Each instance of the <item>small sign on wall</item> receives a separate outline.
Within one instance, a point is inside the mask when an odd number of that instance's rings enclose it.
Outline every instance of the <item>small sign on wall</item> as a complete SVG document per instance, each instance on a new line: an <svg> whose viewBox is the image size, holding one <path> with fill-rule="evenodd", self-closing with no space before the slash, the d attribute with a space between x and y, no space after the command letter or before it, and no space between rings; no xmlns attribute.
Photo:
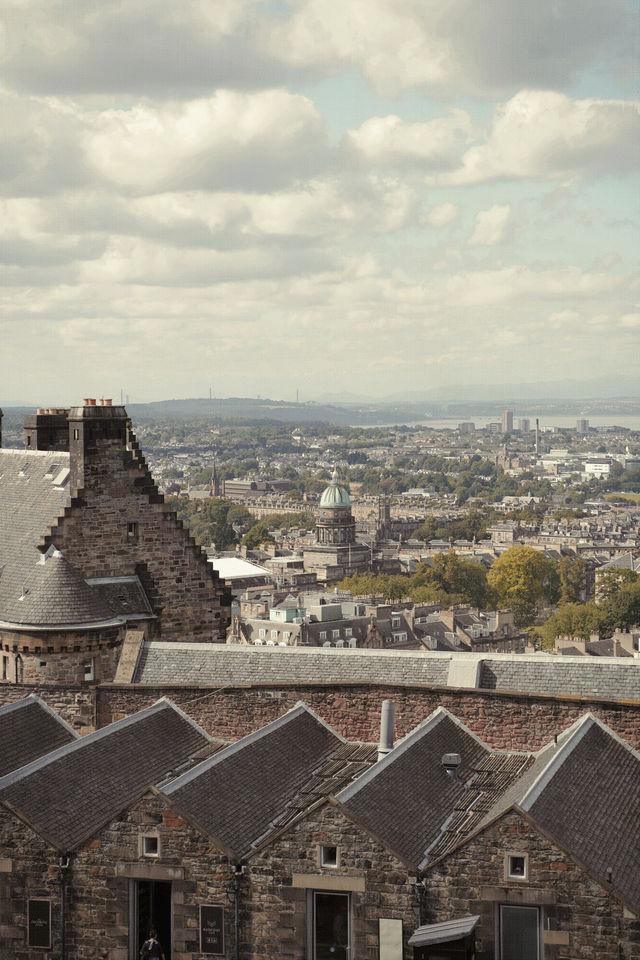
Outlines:
<svg viewBox="0 0 640 960"><path fill-rule="evenodd" d="M379 956L380 960L403 960L403 924L401 919L379 918Z"/></svg>
<svg viewBox="0 0 640 960"><path fill-rule="evenodd" d="M224 954L224 907L212 905L200 905L200 951L205 954L220 955Z"/></svg>
<svg viewBox="0 0 640 960"><path fill-rule="evenodd" d="M37 900L33 899L28 901L28 946L32 947L49 949L51 946L51 904L50 900Z"/></svg>

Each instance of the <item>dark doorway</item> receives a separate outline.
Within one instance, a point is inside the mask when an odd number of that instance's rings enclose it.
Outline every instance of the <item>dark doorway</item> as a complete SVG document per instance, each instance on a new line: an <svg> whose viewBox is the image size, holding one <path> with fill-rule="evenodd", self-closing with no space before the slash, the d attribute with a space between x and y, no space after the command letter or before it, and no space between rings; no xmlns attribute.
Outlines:
<svg viewBox="0 0 640 960"><path fill-rule="evenodd" d="M157 936L165 955L165 960L171 960L171 882L138 880L136 885L137 901L137 950L139 951L151 928L157 930Z"/></svg>
<svg viewBox="0 0 640 960"><path fill-rule="evenodd" d="M349 954L349 895L319 892L314 892L314 960L348 960Z"/></svg>

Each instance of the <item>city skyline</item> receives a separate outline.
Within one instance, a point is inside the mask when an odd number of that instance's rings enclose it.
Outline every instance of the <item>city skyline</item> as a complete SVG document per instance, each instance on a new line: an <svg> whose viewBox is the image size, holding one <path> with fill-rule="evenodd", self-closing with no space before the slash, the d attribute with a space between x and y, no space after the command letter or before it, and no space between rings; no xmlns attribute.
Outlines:
<svg viewBox="0 0 640 960"><path fill-rule="evenodd" d="M399 9L388 0L335 6L317 1L191 3L178 10L165 3L91 4L13 2L5 27L2 255L5 275L0 370L3 403L71 402L85 396L118 396L123 388L134 402L212 394L219 396L321 397L333 394L374 396L463 384L612 379L636 375L640 315L633 300L636 279L638 110L634 95L636 12L626 0L573 0L536 7L518 0L482 5L456 0L443 8L433 0Z"/></svg>

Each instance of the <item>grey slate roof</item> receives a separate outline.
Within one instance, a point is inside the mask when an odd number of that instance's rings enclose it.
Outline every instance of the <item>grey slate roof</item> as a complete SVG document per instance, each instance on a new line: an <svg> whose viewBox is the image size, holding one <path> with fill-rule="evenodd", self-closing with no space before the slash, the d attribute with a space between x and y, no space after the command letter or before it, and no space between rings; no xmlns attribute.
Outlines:
<svg viewBox="0 0 640 960"><path fill-rule="evenodd" d="M44 535L70 501L68 476L69 454L64 452L40 452L0 449L0 620L10 620L8 613L13 609L25 586L37 582L39 571L36 566L41 557L37 547Z"/></svg>
<svg viewBox="0 0 640 960"><path fill-rule="evenodd" d="M614 700L625 699L640 699L640 664L634 660L622 658L607 661L582 657L574 659L540 655L533 657L515 655L511 657L488 656L483 658L479 686L483 688L507 690L555 695L569 694L586 697L596 697Z"/></svg>
<svg viewBox="0 0 640 960"><path fill-rule="evenodd" d="M277 720L223 750L168 785L163 791L180 812L211 837L234 857L242 858L278 823L287 823L286 809L312 777L346 745L343 739L304 705L300 704ZM315 799L325 795L319 792Z"/></svg>
<svg viewBox="0 0 640 960"><path fill-rule="evenodd" d="M432 685L447 685L448 658L430 658L424 654L410 656L393 651L339 650L328 648L297 648L191 643L150 642L145 644L136 674L136 682L148 684L173 684L178 677L180 683L212 684L299 683L304 684L358 682L422 683Z"/></svg>
<svg viewBox="0 0 640 960"><path fill-rule="evenodd" d="M116 622L123 617L130 619L151 616L151 610L137 577L122 578L112 581L98 580L88 583L55 547L49 547L45 555L37 549L42 539L70 503L69 478L70 457L68 452L0 449L0 624L39 628L89 625Z"/></svg>
<svg viewBox="0 0 640 960"><path fill-rule="evenodd" d="M251 685L268 683L305 685L362 683L431 686L476 687L556 696L567 695L601 698L616 701L623 699L640 700L640 664L633 658L611 658L561 657L546 655L441 652L422 650L410 651L289 647L256 647L242 644L232 645L152 641L145 644L136 673L135 682L153 685Z"/></svg>
<svg viewBox="0 0 640 960"><path fill-rule="evenodd" d="M549 835L602 879L606 881L607 869L612 868L612 887L617 890L633 905L640 909L640 756L592 716L588 714L567 739L555 763L521 800L520 804Z"/></svg>
<svg viewBox="0 0 640 960"><path fill-rule="evenodd" d="M0 707L0 777L25 765L51 751L61 746L75 741L79 736L41 700L34 694L23 699Z"/></svg>
<svg viewBox="0 0 640 960"><path fill-rule="evenodd" d="M204 749L211 749L212 739L167 700L163 699L147 709L64 746L16 771L0 778L0 800L58 850L68 852L91 835L151 785L159 782Z"/></svg>
<svg viewBox="0 0 640 960"><path fill-rule="evenodd" d="M523 774L504 790L490 807L484 806L485 815L467 825L460 833L457 842L442 845L433 850L431 861L447 853L477 829L483 829L513 807L528 813L549 837L606 883L608 868L613 870L611 887L635 907L640 907L640 755L591 714L586 714L535 755Z"/></svg>
<svg viewBox="0 0 640 960"><path fill-rule="evenodd" d="M362 825L373 832L406 861L416 866L422 861L425 852L438 836L442 825L463 793L465 783L473 773L475 766L490 753L489 748L444 708L439 709L396 745L393 750L353 784L337 795L336 800ZM442 763L443 754L458 753L462 760L455 780L446 772Z"/></svg>

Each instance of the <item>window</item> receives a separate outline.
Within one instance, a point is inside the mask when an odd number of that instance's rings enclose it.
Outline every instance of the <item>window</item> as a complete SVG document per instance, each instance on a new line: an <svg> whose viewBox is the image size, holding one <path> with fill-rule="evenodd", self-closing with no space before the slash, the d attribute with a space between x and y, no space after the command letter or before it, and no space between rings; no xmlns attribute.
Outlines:
<svg viewBox="0 0 640 960"><path fill-rule="evenodd" d="M528 854L514 853L512 854L507 854L505 858L505 879L528 880Z"/></svg>
<svg viewBox="0 0 640 960"><path fill-rule="evenodd" d="M80 440L79 439L79 429L74 429L73 432L73 439L76 441Z"/></svg>
<svg viewBox="0 0 640 960"><path fill-rule="evenodd" d="M326 631L321 631L319 635L320 640L326 640L327 635Z"/></svg>
<svg viewBox="0 0 640 960"><path fill-rule="evenodd" d="M338 850L337 846L331 845L322 845L320 852L320 863L322 867L336 868L338 865Z"/></svg>
<svg viewBox="0 0 640 960"><path fill-rule="evenodd" d="M345 628L345 637L351 637L352 635L352 628L348 627L350 628Z"/></svg>
<svg viewBox="0 0 640 960"><path fill-rule="evenodd" d="M527 907L502 904L499 907L499 916L500 934L499 938L500 950L499 957L503 960L539 960L540 956L539 934L540 924L540 912L538 907Z"/></svg>
<svg viewBox="0 0 640 960"><path fill-rule="evenodd" d="M278 636L278 632L276 628L275 630L271 630L271 638L275 640Z"/></svg>
<svg viewBox="0 0 640 960"><path fill-rule="evenodd" d="M332 630L332 636L335 640L336 639L340 637L340 631L339 629L336 629Z"/></svg>
<svg viewBox="0 0 640 960"><path fill-rule="evenodd" d="M291 636L291 632L289 631L284 631L283 634L283 639L286 641L290 640Z"/></svg>
<svg viewBox="0 0 640 960"><path fill-rule="evenodd" d="M92 681L95 679L94 670L94 663L93 659L84 662L84 681Z"/></svg>
<svg viewBox="0 0 640 960"><path fill-rule="evenodd" d="M127 522L127 540L136 542L138 538L138 522Z"/></svg>
<svg viewBox="0 0 640 960"><path fill-rule="evenodd" d="M145 834L141 836L141 856L148 857L159 858L159 839L157 834Z"/></svg>
<svg viewBox="0 0 640 960"><path fill-rule="evenodd" d="M262 628L260 628L258 632L258 636L261 638L265 638L266 636L266 629Z"/></svg>
<svg viewBox="0 0 640 960"><path fill-rule="evenodd" d="M9 679L9 656L2 656L2 679L5 681Z"/></svg>

